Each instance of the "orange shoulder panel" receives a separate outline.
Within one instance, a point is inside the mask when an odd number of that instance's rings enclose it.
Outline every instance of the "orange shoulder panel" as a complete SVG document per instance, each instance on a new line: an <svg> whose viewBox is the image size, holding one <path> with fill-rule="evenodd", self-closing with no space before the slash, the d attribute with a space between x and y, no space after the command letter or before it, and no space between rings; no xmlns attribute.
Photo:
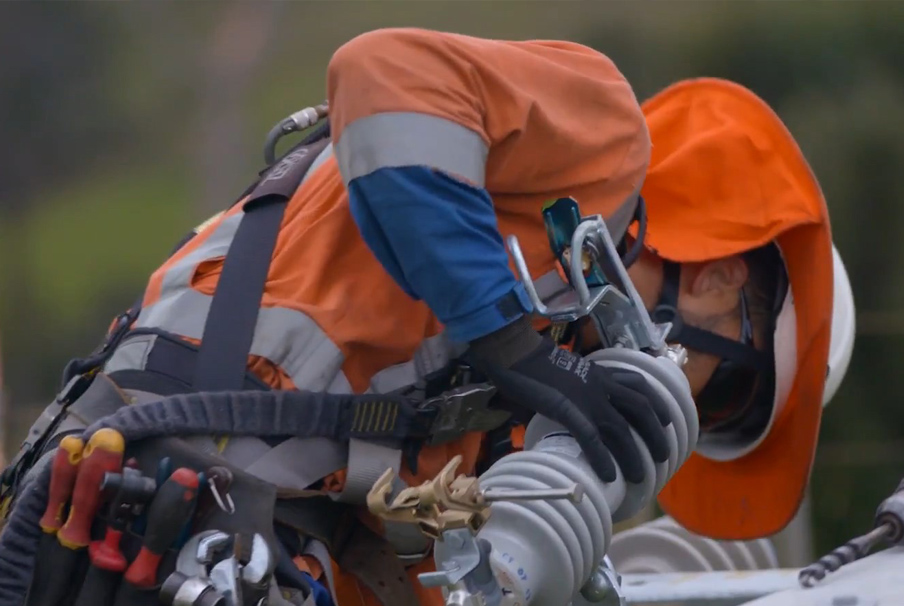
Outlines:
<svg viewBox="0 0 904 606"><path fill-rule="evenodd" d="M593 210L608 216L640 187L649 157L650 145L645 121L631 86L609 58L590 48L576 43L553 41L500 41L414 28L392 28L372 31L352 39L336 51L328 67L328 88L333 142L338 141L346 127L358 119L381 113L400 112L423 114L447 120L479 134L489 150L486 169L486 189L494 194L545 194L548 200L591 183L600 184L596 197L606 197L603 207Z"/></svg>

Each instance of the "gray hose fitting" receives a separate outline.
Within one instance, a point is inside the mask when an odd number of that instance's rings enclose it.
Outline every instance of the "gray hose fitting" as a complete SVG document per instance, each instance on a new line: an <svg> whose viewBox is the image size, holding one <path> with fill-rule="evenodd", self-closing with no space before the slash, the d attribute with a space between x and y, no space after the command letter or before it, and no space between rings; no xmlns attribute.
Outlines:
<svg viewBox="0 0 904 606"><path fill-rule="evenodd" d="M328 115L329 109L327 101L319 105L305 108L294 113L279 122L271 129L266 137L264 147L264 156L267 166L272 166L276 161L276 146L280 138L291 133L301 131L314 125Z"/></svg>

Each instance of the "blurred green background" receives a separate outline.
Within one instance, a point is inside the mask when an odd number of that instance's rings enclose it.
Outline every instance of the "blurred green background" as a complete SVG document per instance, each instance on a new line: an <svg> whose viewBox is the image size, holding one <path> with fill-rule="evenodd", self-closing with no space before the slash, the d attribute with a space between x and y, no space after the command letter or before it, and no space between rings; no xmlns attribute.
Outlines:
<svg viewBox="0 0 904 606"><path fill-rule="evenodd" d="M112 317L132 302L153 270L180 236L235 197L262 166L262 143L267 130L285 115L325 98L324 68L333 50L357 33L384 26L420 26L488 37L566 39L586 43L610 55L633 83L641 101L677 79L701 75L729 77L755 90L778 111L808 157L828 197L837 247L845 258L858 306L858 340L847 380L826 413L812 484L814 547L822 552L869 528L875 508L904 474L904 407L900 404L904 375L897 366L904 361L904 280L900 271L904 245L904 71L904 3L872 1L828 2L731 2L421 1L223 2L8 2L0 5L0 322L6 402L6 455L10 455L41 408L55 394L64 362L95 347Z"/></svg>

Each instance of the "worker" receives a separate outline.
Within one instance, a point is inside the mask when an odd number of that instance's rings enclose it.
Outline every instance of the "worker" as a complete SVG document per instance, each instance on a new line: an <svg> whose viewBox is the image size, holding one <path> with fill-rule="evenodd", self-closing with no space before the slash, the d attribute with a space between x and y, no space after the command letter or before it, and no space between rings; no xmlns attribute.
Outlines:
<svg viewBox="0 0 904 606"><path fill-rule="evenodd" d="M665 412L638 373L609 371L583 360L588 347L553 340L511 270L501 235L516 234L540 291L560 280L540 211L545 202L567 195L579 200L583 214L602 214L615 240L635 251L648 247L630 270L642 294L670 292L689 336L692 325L736 343L740 340L727 314L757 270L730 256L762 246L785 231L808 223L816 236L786 253L795 301L810 300L798 290L802 270L823 278L812 285L813 302L797 332L804 363L790 379L805 375L802 400L818 397L824 387L813 383L813 367L825 369L831 316L831 246L824 204L818 195L787 212L779 199L774 229L752 236L737 224L725 247L703 249L711 206L679 206L689 217L675 219L654 166L642 197L653 197L648 218L640 194L650 159L650 131L630 85L607 57L587 47L567 42L504 42L417 29L384 29L361 35L339 48L327 68L330 144L287 156L256 185L260 189L306 162L310 165L281 215L243 200L201 226L151 277L140 303L117 322L92 365L81 361L70 367L69 379L99 370L121 389L162 394L221 389L298 389L344 393L407 393L428 399L468 383L470 374L488 377L505 401L556 419L574 434L600 478L610 482L619 469L629 483L644 481L642 457L628 430L637 431L656 462L669 459ZM387 468L395 468L403 484L412 485L432 477L456 454L464 456L463 473L473 473L492 448L488 435L512 430L479 406L462 406L450 438L404 451L356 438L345 444L293 439L275 443L249 438L197 441L198 445L286 491L329 494L336 507L361 507L367 487ZM378 531L399 558L370 557L354 571L336 553L329 562L296 549L296 564L329 588L338 606L387 603L384 582L368 582L364 566L407 566L409 579L432 567L429 543L386 525L382 528L359 509L360 524ZM699 341L686 370L695 394L722 393L736 381L734 349L714 351ZM758 378L770 374L759 364L771 347L761 346L762 325L741 334L742 364L754 359ZM413 584L420 604L441 604L440 591ZM664 283L658 255L682 265ZM275 231L275 246L253 245L268 224ZM634 242L626 232L635 219L650 235ZM240 352L242 376L226 372ZM235 276L261 277L260 261L265 269L259 287Z"/></svg>
<svg viewBox="0 0 904 606"><path fill-rule="evenodd" d="M602 480L614 481L618 468L630 483L644 481L643 458L629 431L633 426L657 462L669 460L665 409L638 373L610 371L585 361L532 329L530 300L512 273L501 234L518 234L533 274L557 278L557 261L547 241L541 209L547 201L573 195L586 213L604 215L618 241L642 210L638 197L651 152L648 131L633 89L610 59L589 47L567 42L508 42L416 29L383 29L357 36L336 51L327 69L330 139L282 157L239 202L200 226L150 278L139 304L114 323L104 345L90 359L73 361L64 374L68 386L88 376L92 385L71 406L63 428L77 431L111 410L95 396L110 382L129 393L157 394L238 389L297 389L338 393L410 393L429 401L480 375L497 374L499 392L526 414L539 412L560 421L576 436ZM336 573L330 588L340 606L366 595L369 603L405 603L386 593L405 563L421 603L436 602L440 591L419 586L415 574L431 567L430 543L418 533L376 526L363 506L365 492L388 467L396 470L404 486L433 478L454 455L463 455L462 473L474 473L483 452L495 450L486 438L488 432L508 433L510 411L482 410L479 389L450 427L432 406L434 432L404 452L359 438L344 444L330 441L190 438L193 443L291 494L330 493L332 508L357 507L362 526L385 530L387 546L374 547L399 555L348 563L332 544L332 562L295 558L313 576ZM309 166L286 206L251 199L307 162ZM330 530L304 528L276 517L307 537L333 536ZM365 565L381 567L382 579L371 583Z"/></svg>

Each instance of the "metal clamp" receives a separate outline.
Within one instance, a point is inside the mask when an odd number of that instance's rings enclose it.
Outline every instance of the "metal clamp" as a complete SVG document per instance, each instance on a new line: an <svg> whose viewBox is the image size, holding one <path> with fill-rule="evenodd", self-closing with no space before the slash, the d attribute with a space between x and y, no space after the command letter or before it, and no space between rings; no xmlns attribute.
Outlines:
<svg viewBox="0 0 904 606"><path fill-rule="evenodd" d="M592 603L604 603L608 606L625 606L627 602L621 589L622 577L616 573L608 554L593 573L590 578L581 589L581 594L583 598Z"/></svg>
<svg viewBox="0 0 904 606"><path fill-rule="evenodd" d="M392 489L393 469L388 469L375 484L366 497L370 511L385 521L416 524L421 531L444 547L442 561L438 561L436 572L420 574L418 579L424 587L445 587L448 591L447 606L499 606L504 595L489 563L490 543L477 539L477 533L490 516L492 502L501 501L567 499L578 504L584 496L584 489L579 483L563 489L513 490L507 489L480 489L477 478L454 474L463 458L459 455L452 459L434 479L417 486L404 489L392 502L387 501Z"/></svg>
<svg viewBox="0 0 904 606"><path fill-rule="evenodd" d="M476 478L460 475L455 478L454 473L462 461L462 456L456 455L435 478L418 486L406 488L400 492L392 502L388 500L391 493L394 471L390 468L376 481L367 496L367 506L372 513L386 521L416 524L425 535L437 541L447 529L468 528L475 532L483 525L490 515L489 506L480 493Z"/></svg>
<svg viewBox="0 0 904 606"><path fill-rule="evenodd" d="M491 409L487 406L496 393L496 388L487 383L460 386L445 392L439 396L429 399L420 406L421 410L436 415L432 422L426 444L431 446L456 440L466 433L474 431L486 431L496 428L506 421L511 415L508 411Z"/></svg>
<svg viewBox="0 0 904 606"><path fill-rule="evenodd" d="M391 503L387 500L392 491L393 469L389 469L376 481L367 496L368 509L375 515L386 521L416 524L425 535L435 540L442 540L442 534L450 530L465 528L476 534L490 516L490 503L498 501L567 499L579 504L584 495L583 487L577 483L566 489L528 490L481 490L477 478L454 474L462 460L461 455L456 455L433 480L429 480L420 485L402 490Z"/></svg>
<svg viewBox="0 0 904 606"><path fill-rule="evenodd" d="M605 347L624 347L647 351L657 356L668 355L669 350L664 340L671 328L671 323L656 324L652 321L617 252L605 222L599 214L581 219L571 237L571 244L563 252L562 257L571 287L553 294L547 302L540 299L516 235L508 236L507 242L520 278L538 314L547 317L553 322L572 322L586 316L592 317ZM606 279L595 279L600 285L589 286L586 276L589 272L595 277L604 275Z"/></svg>

